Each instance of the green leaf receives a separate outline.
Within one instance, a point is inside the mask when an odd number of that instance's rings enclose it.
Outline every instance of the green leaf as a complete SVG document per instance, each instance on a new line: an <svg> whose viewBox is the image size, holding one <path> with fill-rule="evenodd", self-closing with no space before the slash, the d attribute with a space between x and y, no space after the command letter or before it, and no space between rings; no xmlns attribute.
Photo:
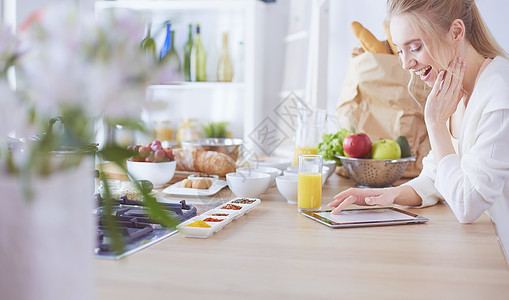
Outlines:
<svg viewBox="0 0 509 300"><path fill-rule="evenodd" d="M170 216L167 212L157 200L151 195L145 191L143 191L143 200L146 208L148 208L148 211L151 218L158 222L163 226L169 228L175 228L178 223L174 218Z"/></svg>
<svg viewBox="0 0 509 300"><path fill-rule="evenodd" d="M324 157L325 160L332 160L336 161L338 165L341 165L341 161L334 156L337 155L344 156L342 144L344 138L352 133L344 128L334 134L323 134L322 139L323 141L319 144L317 153Z"/></svg>
<svg viewBox="0 0 509 300"><path fill-rule="evenodd" d="M140 131L145 132L147 131L141 120L134 119L130 118L119 118L115 119L108 119L104 121L110 126L114 127L118 125L122 126L123 128L135 131Z"/></svg>
<svg viewBox="0 0 509 300"><path fill-rule="evenodd" d="M134 155L134 151L119 146L115 144L106 144L98 153L104 160L114 162L115 164L125 166L125 161L129 158Z"/></svg>
<svg viewBox="0 0 509 300"><path fill-rule="evenodd" d="M228 122L212 122L207 125L202 127L207 138L226 138L228 134L227 127L228 126Z"/></svg>

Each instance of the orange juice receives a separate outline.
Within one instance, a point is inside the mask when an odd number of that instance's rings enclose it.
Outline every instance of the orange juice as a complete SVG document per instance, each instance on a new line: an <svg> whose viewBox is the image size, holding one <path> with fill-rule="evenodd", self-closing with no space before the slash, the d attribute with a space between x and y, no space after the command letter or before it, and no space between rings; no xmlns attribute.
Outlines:
<svg viewBox="0 0 509 300"><path fill-rule="evenodd" d="M308 210L320 208L321 204L322 190L322 173L305 172L298 174L298 206L299 210Z"/></svg>
<svg viewBox="0 0 509 300"><path fill-rule="evenodd" d="M317 154L317 147L305 147L297 146L295 147L294 148L294 154L293 165L298 165L298 156L300 155L313 154Z"/></svg>

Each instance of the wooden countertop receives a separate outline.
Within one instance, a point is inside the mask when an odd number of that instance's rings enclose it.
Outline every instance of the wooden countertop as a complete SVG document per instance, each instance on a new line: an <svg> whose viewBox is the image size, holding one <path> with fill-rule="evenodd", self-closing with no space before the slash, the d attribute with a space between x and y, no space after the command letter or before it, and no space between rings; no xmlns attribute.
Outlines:
<svg viewBox="0 0 509 300"><path fill-rule="evenodd" d="M460 224L445 203L422 209L403 208L431 219L427 224L339 229L331 229L299 214L296 205L288 204L273 186L260 197L263 202L252 211L206 239L187 238L179 233L119 261L96 260L97 282L99 299L210 299L459 299L509 299L509 268L489 217L485 215L472 224ZM353 185L352 181L333 174L324 186L323 206L339 191ZM205 205L196 205L200 213L235 197L226 187L218 196L202 201Z"/></svg>

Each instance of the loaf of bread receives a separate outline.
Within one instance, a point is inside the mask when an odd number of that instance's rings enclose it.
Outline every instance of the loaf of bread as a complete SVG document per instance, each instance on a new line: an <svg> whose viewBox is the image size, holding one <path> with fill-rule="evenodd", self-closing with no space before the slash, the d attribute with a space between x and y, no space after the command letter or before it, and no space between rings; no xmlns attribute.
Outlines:
<svg viewBox="0 0 509 300"><path fill-rule="evenodd" d="M184 179L182 182L182 187L187 188L192 188L193 183L192 180L188 179Z"/></svg>
<svg viewBox="0 0 509 300"><path fill-rule="evenodd" d="M212 181L208 179L197 179L192 182L192 188L197 189L207 189L211 187L212 183Z"/></svg>
<svg viewBox="0 0 509 300"><path fill-rule="evenodd" d="M389 23L388 22L384 22L384 30L386 34L387 38L387 42L388 44L391 49L391 51L393 54L397 54L398 52L397 48L393 43L390 31Z"/></svg>
<svg viewBox="0 0 509 300"><path fill-rule="evenodd" d="M360 23L356 22L352 22L350 27L352 31L359 41L360 41L361 45L365 51L376 53L381 53L390 54L382 42L377 39L370 31L363 27Z"/></svg>
<svg viewBox="0 0 509 300"><path fill-rule="evenodd" d="M197 150L174 149L173 154L177 163L176 170L185 171L198 172L223 176L231 172L235 172L236 168L236 162L229 156L223 153L213 151Z"/></svg>

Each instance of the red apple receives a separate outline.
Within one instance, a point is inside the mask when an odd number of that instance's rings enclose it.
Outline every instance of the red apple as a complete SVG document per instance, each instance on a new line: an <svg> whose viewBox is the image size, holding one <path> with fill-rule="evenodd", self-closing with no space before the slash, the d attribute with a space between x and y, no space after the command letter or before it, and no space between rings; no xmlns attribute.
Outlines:
<svg viewBox="0 0 509 300"><path fill-rule="evenodd" d="M343 141L343 149L345 154L349 157L355 158L359 158L363 157L369 153L371 149L371 143L370 139L367 135L363 133L351 135L345 137Z"/></svg>

